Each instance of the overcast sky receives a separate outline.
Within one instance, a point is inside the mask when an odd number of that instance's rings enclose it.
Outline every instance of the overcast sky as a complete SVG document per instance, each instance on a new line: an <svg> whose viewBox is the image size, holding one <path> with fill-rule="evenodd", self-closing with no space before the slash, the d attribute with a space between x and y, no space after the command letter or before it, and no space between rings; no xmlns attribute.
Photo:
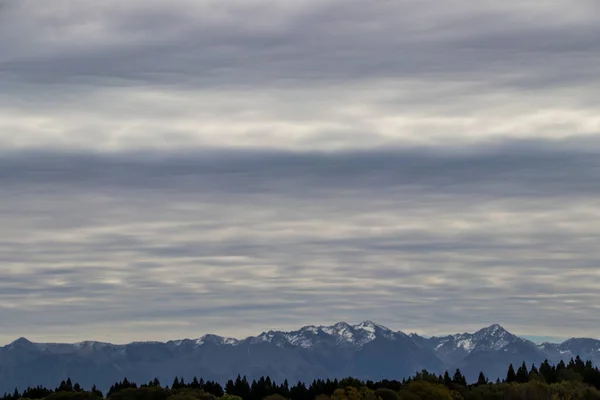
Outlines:
<svg viewBox="0 0 600 400"><path fill-rule="evenodd" d="M0 345L23 335L35 341L102 340L116 342L175 339L212 333L240 337L267 330L370 319L394 329L430 335L469 331L498 322L514 333L533 336L600 336L600 3L595 0L443 0L102 0L0 0L0 301Z"/></svg>

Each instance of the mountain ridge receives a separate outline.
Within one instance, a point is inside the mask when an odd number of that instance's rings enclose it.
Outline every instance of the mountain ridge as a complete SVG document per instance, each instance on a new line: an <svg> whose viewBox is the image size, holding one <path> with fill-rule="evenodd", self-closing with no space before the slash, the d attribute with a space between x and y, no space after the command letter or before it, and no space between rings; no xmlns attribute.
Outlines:
<svg viewBox="0 0 600 400"><path fill-rule="evenodd" d="M540 363L545 359L556 362L580 356L600 365L600 339L573 338L560 343L538 344L511 333L497 323L470 333L428 337L396 331L368 320L353 325L342 321L328 326L307 325L292 331L265 331L257 335L239 339L210 334L194 339L189 338L162 342L156 341L115 344L90 340L73 343L36 343L22 337L0 348L0 392L39 385L50 387L69 377L85 386L96 385L103 390L124 377L137 382L146 382L156 377L165 383L178 376L190 379L196 376L221 382L230 377L240 374L252 379L267 375L278 381L288 380L309 382L316 378L340 378L351 376L363 379L401 379L423 369L436 373L459 368L469 380L475 380L481 370L491 379L505 376L507 364Z"/></svg>
<svg viewBox="0 0 600 400"><path fill-rule="evenodd" d="M537 343L522 336L516 335L509 332L501 325L496 323L480 329L472 334L467 332L450 334L439 336L425 336L414 333L407 334L401 330L396 331L383 325L374 322L370 320L365 320L357 324L353 325L343 321L338 322L332 325L307 325L293 331L274 330L264 331L255 336L248 336L244 338L237 338L210 333L205 334L197 338L187 338L162 341L157 340L145 341L134 341L126 343L115 344L110 342L90 340L85 340L77 342L40 342L32 341L23 336L1 347L0 348L6 347L21 341L25 341L32 344L63 345L88 345L95 344L115 346L126 346L136 344L160 344L174 343L186 341L203 341L206 337L222 339L229 342L234 345L249 339L258 338L271 333L276 334L289 334L311 329L331 329L338 325L345 324L346 326L354 328L363 325L374 325L386 331L411 337L418 337L428 339L435 339L471 335L490 329L499 329L512 335L540 346L543 345L559 345L576 340L585 340L600 341L600 338L584 337L572 337L560 342L554 342L546 341Z"/></svg>

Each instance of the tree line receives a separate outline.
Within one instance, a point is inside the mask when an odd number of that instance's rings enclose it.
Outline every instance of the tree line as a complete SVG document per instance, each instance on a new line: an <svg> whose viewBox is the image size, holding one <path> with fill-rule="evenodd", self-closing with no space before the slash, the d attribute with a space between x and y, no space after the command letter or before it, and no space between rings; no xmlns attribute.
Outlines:
<svg viewBox="0 0 600 400"><path fill-rule="evenodd" d="M600 400L600 370L589 361L585 362L577 357L566 363L562 361L553 366L546 360L541 365L528 367L525 363L515 368L512 364L508 366L505 378L491 381L481 372L476 382L470 384L459 369L439 375L423 370L408 378L397 380L365 381L354 378L315 380L309 385L299 381L291 386L287 380L278 384L267 376L250 382L244 375L230 380L223 386L217 382L194 378L188 382L177 376L170 385L164 385L156 378L147 383L139 385L126 379L112 385L105 395L95 385L87 391L69 379L62 381L58 387L51 389L39 386L26 388L22 393L17 389L12 393L6 393L0 400L220 400L438 400L510 400L514 399L531 400Z"/></svg>

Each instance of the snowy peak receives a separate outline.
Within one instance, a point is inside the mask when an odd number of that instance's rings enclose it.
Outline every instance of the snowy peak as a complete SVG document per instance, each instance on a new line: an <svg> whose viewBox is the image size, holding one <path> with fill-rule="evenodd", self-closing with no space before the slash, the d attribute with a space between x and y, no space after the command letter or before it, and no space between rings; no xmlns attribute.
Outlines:
<svg viewBox="0 0 600 400"><path fill-rule="evenodd" d="M588 338L571 338L560 344L558 348L570 348L577 347L585 349L585 351L591 352L596 351L600 351L600 340Z"/></svg>
<svg viewBox="0 0 600 400"><path fill-rule="evenodd" d="M211 344L214 345L235 345L239 344L239 340L234 338L224 337L212 334L207 334L197 339L193 340L194 346L199 346Z"/></svg>
<svg viewBox="0 0 600 400"><path fill-rule="evenodd" d="M232 338L224 337L212 334L207 334L195 339L187 339L170 341L165 344L173 349L186 349L193 350L200 347L205 346L210 346L235 345L239 344L239 340ZM160 342L147 342L149 343L160 344Z"/></svg>
<svg viewBox="0 0 600 400"><path fill-rule="evenodd" d="M371 321L367 320L368 321L364 321L359 324L355 325L354 328L357 329L364 330L373 333L380 331L391 332L391 330L383 326L377 324Z"/></svg>
<svg viewBox="0 0 600 400"><path fill-rule="evenodd" d="M355 325L351 325L345 322L341 322L328 326L317 326L311 325L302 327L298 330L289 332L273 331L263 332L259 336L246 339L252 343L263 342L273 343L280 347L292 346L306 348L317 348L323 345L332 345L355 348L360 348L366 344L378 338L384 338L389 340L393 340L404 334L395 332L383 326L370 321L364 321Z"/></svg>
<svg viewBox="0 0 600 400"><path fill-rule="evenodd" d="M453 336L453 338L456 344L456 347L460 348L468 352L472 351L477 345L478 344L475 339L474 341L473 335L467 334L458 334Z"/></svg>
<svg viewBox="0 0 600 400"><path fill-rule="evenodd" d="M537 345L538 349L548 355L548 358L554 361L561 360L567 361L578 356L584 360L591 360L595 363L600 363L600 340L588 338L571 338L559 344L545 342Z"/></svg>
<svg viewBox="0 0 600 400"><path fill-rule="evenodd" d="M446 362L455 362L474 352L489 351L506 351L510 348L521 345L534 344L511 333L498 324L494 324L479 330L474 333L463 333L439 337L433 337L425 340L437 355Z"/></svg>
<svg viewBox="0 0 600 400"><path fill-rule="evenodd" d="M514 336L507 331L501 326L498 324L494 324L487 327L480 329L472 335L481 338L505 338L510 336Z"/></svg>
<svg viewBox="0 0 600 400"><path fill-rule="evenodd" d="M250 337L244 340L245 341L254 344L264 342L276 344L279 347L284 347L289 344L287 338L285 337L286 333L277 331L270 330L270 331L262 333L256 337Z"/></svg>
<svg viewBox="0 0 600 400"><path fill-rule="evenodd" d="M505 330L503 327L497 324L493 324L474 333L471 338L476 345L475 347L483 348L487 349L500 350L510 343L520 339L519 338Z"/></svg>
<svg viewBox="0 0 600 400"><path fill-rule="evenodd" d="M558 345L555 345L555 349L561 354L571 354L573 357L579 355L583 357L584 355L588 357L600 357L600 340L593 339L587 338L572 338Z"/></svg>
<svg viewBox="0 0 600 400"><path fill-rule="evenodd" d="M344 322L340 322L330 326L321 327L322 331L329 335L339 337L340 341L353 342L356 338L355 339L356 333L356 329L348 324Z"/></svg>
<svg viewBox="0 0 600 400"><path fill-rule="evenodd" d="M392 340L396 339L396 335L400 335L400 333L397 334L388 328L368 320L367 320L355 325L350 325L344 322L338 323L329 327L321 327L321 330L327 334L336 338L341 343L347 343L357 347L361 347L370 342L378 338L383 338Z"/></svg>
<svg viewBox="0 0 600 400"><path fill-rule="evenodd" d="M240 342L238 340L234 338L218 336L218 335L209 334L201 337L200 340L196 340L197 344L211 343L219 345L236 345Z"/></svg>

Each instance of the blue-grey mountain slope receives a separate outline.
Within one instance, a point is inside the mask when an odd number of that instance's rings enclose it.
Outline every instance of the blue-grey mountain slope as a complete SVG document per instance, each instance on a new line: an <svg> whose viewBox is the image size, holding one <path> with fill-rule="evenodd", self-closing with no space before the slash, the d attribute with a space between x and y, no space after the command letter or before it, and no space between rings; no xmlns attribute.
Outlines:
<svg viewBox="0 0 600 400"><path fill-rule="evenodd" d="M421 339L422 346L430 347L449 369L460 368L464 375L470 380L475 380L480 371L493 378L505 376L508 364L519 365L525 360L529 365L533 363L539 364L550 356L534 343L510 333L499 325L495 324L471 334L467 333L425 339Z"/></svg>
<svg viewBox="0 0 600 400"><path fill-rule="evenodd" d="M142 383L157 377L164 383L170 383L175 376L191 379L195 376L223 382L240 374L252 379L267 375L277 381L311 381L315 378L338 378L352 376L363 379L400 379L423 369L438 373L460 367L469 380L475 380L479 371L484 371L489 378L504 377L508 363L539 363L546 358L554 362L577 356L600 363L600 341L593 339L572 339L560 344L543 343L539 345L510 333L497 324L475 332L428 338L391 330L368 320L355 325L342 322L329 326L307 326L292 332L269 331L241 340L213 335L205 335L198 339L188 339L165 342L136 342L124 345L117 345L90 341L71 344L33 343L23 337L0 349L0 393L37 385L53 387L68 377L87 388L95 384L105 390L113 383L124 378Z"/></svg>

